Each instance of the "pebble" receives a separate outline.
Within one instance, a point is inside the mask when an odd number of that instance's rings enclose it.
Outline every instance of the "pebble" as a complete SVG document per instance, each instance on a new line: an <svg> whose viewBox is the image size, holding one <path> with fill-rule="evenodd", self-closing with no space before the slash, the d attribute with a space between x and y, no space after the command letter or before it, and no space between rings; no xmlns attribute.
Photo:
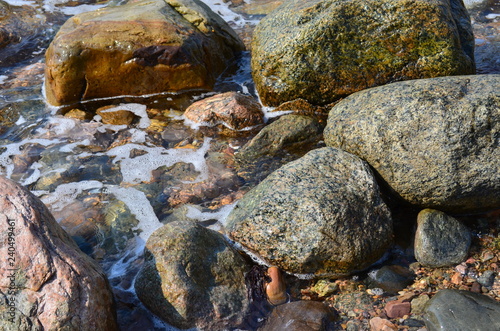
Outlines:
<svg viewBox="0 0 500 331"><path fill-rule="evenodd" d="M391 301L386 304L385 310L388 317L392 319L393 318L397 318L402 317L409 314L411 310L411 306L410 302L402 302L398 300L394 301Z"/></svg>
<svg viewBox="0 0 500 331"><path fill-rule="evenodd" d="M491 287L494 283L496 275L496 274L494 271L490 270L486 270L477 280L477 282L483 286L487 287Z"/></svg>
<svg viewBox="0 0 500 331"><path fill-rule="evenodd" d="M286 291L286 285L283 277L280 271L277 267L270 267L267 272L271 280L266 286L266 292L268 299L269 303L275 306L280 305L286 303L288 299Z"/></svg>

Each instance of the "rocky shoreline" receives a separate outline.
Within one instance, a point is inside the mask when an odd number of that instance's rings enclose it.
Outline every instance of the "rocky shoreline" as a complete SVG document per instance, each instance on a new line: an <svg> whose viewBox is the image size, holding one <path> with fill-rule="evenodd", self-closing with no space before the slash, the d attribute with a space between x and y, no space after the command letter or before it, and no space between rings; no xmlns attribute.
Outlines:
<svg viewBox="0 0 500 331"><path fill-rule="evenodd" d="M375 330L500 329L500 167L500 76L496 70L498 39L491 38L476 12L472 23L462 1L420 0L408 7L405 1L254 1L253 5L232 0L232 8L237 12L264 17L254 31L249 24L234 30L200 0L136 0L72 17L62 26L47 50L45 64L20 71L18 87L44 71L47 102L63 108L60 122L38 132L33 144L12 155L13 166L1 173L41 193L59 224L39 200L23 188L2 176L2 212L2 250L8 251L10 238L15 238L23 272L12 281L6 276L8 260L1 260L3 298L17 305L2 305L2 317L14 313L15 323L1 321L4 330L34 330L40 328L118 329L157 328L151 322L140 324L146 308L171 326L182 329L305 330ZM219 83L246 46L250 49L254 86L245 92ZM126 259L119 254L139 239L146 240L144 253L111 289L103 271ZM85 182L88 188L83 198L60 207L48 197L62 186ZM34 251L45 252L23 237L35 227L48 228L48 250L43 259L30 260ZM76 153L67 147L44 145L54 132L59 139L72 139ZM1 19L9 28L25 24L25 18L15 11ZM7 132L20 118L3 111L1 133ZM131 198L148 200L148 209L133 209L126 201ZM154 228L141 228L141 215L159 220ZM195 217L208 212L225 211L214 218ZM134 164L149 164L150 171L134 170ZM276 120L262 105L276 106ZM50 167L30 181L44 164ZM157 146L168 147L168 152L158 152ZM28 202L11 200L24 195ZM14 281L16 292L7 291ZM13 216L17 227L10 230Z"/></svg>

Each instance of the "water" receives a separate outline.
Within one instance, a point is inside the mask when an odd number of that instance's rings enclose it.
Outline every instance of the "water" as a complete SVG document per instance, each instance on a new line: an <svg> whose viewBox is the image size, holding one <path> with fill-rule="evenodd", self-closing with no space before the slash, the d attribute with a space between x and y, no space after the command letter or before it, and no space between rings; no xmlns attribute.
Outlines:
<svg viewBox="0 0 500 331"><path fill-rule="evenodd" d="M137 118L131 126L103 124L99 115L84 121L63 116L71 109L63 107L58 108L47 105L43 97L43 59L44 51L59 28L71 15L100 8L108 3L83 0L69 2L54 0L7 0L13 6L23 5L36 11L40 25L33 37L23 37L21 42L0 51L0 173L28 187L47 205L58 221L72 236L83 250L100 263L109 277L117 302L119 320L122 330L167 330L174 329L155 318L138 300L133 289L134 278L141 266L144 244L151 233L162 225L163 221L180 206L189 205L187 216L205 223L215 230L223 229L225 218L236 202L249 188L249 183L234 181L218 186L217 178L235 172L226 162L255 132L250 131L229 137L212 134L208 136L188 124L181 114L189 104L210 94L188 93L116 98L90 101L79 104L78 108L91 113L103 105L113 105L133 112ZM250 73L250 54L246 52L232 64L222 76L216 86L217 91L236 90L257 97ZM203 1L220 15L246 39L261 17L246 15L230 9L229 4L216 0ZM474 19L484 21L476 41L477 47L498 47L498 34L487 28L488 24L497 28L500 18L490 12L485 12ZM481 58L480 72L491 73L499 69L492 60ZM247 3L265 4L273 1L255 0Z"/></svg>

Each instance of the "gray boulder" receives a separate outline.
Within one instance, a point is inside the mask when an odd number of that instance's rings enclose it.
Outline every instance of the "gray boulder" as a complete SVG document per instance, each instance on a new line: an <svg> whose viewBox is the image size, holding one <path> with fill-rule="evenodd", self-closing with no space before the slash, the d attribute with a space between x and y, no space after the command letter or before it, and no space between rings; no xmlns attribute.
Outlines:
<svg viewBox="0 0 500 331"><path fill-rule="evenodd" d="M344 275L366 268L380 258L392 240L392 221L389 210L380 196L377 184L367 164L355 156L335 148L323 148L314 150L297 160L289 163L274 172L242 198L227 218L227 230L231 238L262 258L268 263L291 273L310 274L315 277Z"/></svg>
<svg viewBox="0 0 500 331"><path fill-rule="evenodd" d="M446 77L400 82L359 92L344 99L331 109L324 133L325 142L329 146L341 148L367 161L396 194L412 204L425 208L431 208L453 213L470 212L493 209L500 207L500 134L500 74L472 76Z"/></svg>
<svg viewBox="0 0 500 331"><path fill-rule="evenodd" d="M229 245L222 235L214 231L207 229L193 221L185 220L171 222L154 232L147 241L145 252L145 262L136 279L135 286L136 292L140 300L155 314L168 323L178 328L184 329L196 327L201 329L218 330L237 326L243 323L249 308L244 278L245 274L249 269L243 257Z"/></svg>
<svg viewBox="0 0 500 331"><path fill-rule="evenodd" d="M440 211L429 209L424 209L418 215L414 247L416 260L425 266L432 267L438 267L449 266L461 263L466 259L471 243L471 234L467 227L456 219Z"/></svg>
<svg viewBox="0 0 500 331"><path fill-rule="evenodd" d="M429 331L446 330L469 331L483 331L500 330L500 303L487 296L467 291L446 289L440 291L428 302L424 316L426 326Z"/></svg>
<svg viewBox="0 0 500 331"><path fill-rule="evenodd" d="M415 1L393 0L348 0L344 1L330 0L290 0L264 18L255 29L252 44L252 72L256 87L263 103L272 106L298 98L303 98L314 104L327 104L360 90L401 80L475 73L474 52L474 40L469 16L461 0L419 0Z"/></svg>

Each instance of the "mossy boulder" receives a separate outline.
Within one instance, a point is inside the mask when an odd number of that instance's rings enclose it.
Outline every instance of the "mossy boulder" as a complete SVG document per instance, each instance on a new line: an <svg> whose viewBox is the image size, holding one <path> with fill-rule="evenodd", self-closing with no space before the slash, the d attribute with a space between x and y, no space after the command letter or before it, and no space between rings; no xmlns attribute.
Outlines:
<svg viewBox="0 0 500 331"><path fill-rule="evenodd" d="M49 102L55 105L67 104L87 99L128 95L137 95L197 89L211 90L217 78L227 66L229 60L244 49L244 45L231 28L207 6L198 0L133 0L124 5L103 8L95 11L77 15L69 19L61 28L46 52L46 95Z"/></svg>
<svg viewBox="0 0 500 331"><path fill-rule="evenodd" d="M333 0L292 0L286 2L262 20L255 30L252 45L252 73L263 104L273 106L298 98L303 98L314 104L322 105L331 103L356 91L396 81L463 74L475 73L474 52L474 39L468 14L461 0L347 0L343 1Z"/></svg>

